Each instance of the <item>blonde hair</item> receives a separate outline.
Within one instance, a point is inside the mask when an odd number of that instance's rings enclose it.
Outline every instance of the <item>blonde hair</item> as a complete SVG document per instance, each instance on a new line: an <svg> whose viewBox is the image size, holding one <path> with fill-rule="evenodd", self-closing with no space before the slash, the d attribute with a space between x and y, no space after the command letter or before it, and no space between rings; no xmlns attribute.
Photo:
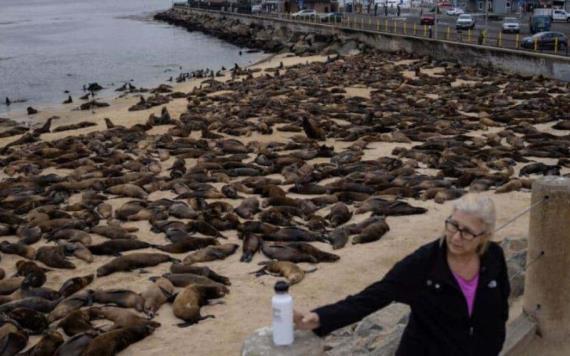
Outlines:
<svg viewBox="0 0 570 356"><path fill-rule="evenodd" d="M478 194L470 193L465 195L454 203L453 206L452 214L458 211L472 215L473 215L481 219L485 226L486 233L487 237L484 242L477 247L477 253L480 255L484 254L492 237L493 237L496 224L496 215L495 204L491 198ZM445 235L441 238L445 240Z"/></svg>

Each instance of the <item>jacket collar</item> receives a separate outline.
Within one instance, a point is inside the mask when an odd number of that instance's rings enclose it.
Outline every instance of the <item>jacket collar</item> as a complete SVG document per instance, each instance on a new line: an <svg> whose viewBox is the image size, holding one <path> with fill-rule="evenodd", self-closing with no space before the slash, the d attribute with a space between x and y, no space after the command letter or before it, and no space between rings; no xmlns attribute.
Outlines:
<svg viewBox="0 0 570 356"><path fill-rule="evenodd" d="M441 244L439 239L434 242L435 246L434 260L432 266L431 273L431 277L437 280L450 283L458 288L458 285L451 271L447 261L447 247L445 238ZM484 254L480 258L480 268L479 275L480 281L492 279L497 277L500 271L499 259L495 249L500 248L495 242L491 242Z"/></svg>

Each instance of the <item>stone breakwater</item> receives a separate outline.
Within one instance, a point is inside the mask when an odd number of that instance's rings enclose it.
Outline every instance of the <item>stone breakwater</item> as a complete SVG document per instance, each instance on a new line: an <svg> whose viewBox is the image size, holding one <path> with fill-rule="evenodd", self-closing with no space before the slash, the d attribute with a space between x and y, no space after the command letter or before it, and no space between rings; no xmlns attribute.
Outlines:
<svg viewBox="0 0 570 356"><path fill-rule="evenodd" d="M206 13L194 12L173 8L157 14L153 18L176 26L180 26L192 31L199 31L216 37L238 46L257 49L272 53L291 52L297 55L328 54L345 54L358 49L362 49L363 45L351 40L346 40L335 34L320 34L299 32L292 30L286 26L265 26L256 23L246 24L238 19L222 16L216 16Z"/></svg>

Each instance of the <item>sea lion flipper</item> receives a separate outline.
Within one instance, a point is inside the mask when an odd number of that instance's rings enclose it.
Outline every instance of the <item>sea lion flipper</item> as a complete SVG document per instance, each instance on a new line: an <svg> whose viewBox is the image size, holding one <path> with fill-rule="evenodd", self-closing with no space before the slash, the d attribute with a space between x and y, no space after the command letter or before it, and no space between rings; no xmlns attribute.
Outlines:
<svg viewBox="0 0 570 356"><path fill-rule="evenodd" d="M188 327L194 324L195 323L189 322L183 322L185 323L181 323L175 324L177 327L182 328Z"/></svg>
<svg viewBox="0 0 570 356"><path fill-rule="evenodd" d="M304 273L312 273L318 270L318 269L319 268L315 267L309 270L304 270Z"/></svg>
<svg viewBox="0 0 570 356"><path fill-rule="evenodd" d="M138 272L140 273L138 274L146 274L150 273L149 271L144 269L140 269Z"/></svg>

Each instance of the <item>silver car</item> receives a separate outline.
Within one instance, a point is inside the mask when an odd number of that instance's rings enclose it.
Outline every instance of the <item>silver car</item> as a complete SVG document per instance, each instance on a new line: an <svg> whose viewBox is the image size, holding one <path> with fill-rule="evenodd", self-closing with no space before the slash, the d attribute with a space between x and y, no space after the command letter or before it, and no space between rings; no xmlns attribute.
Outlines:
<svg viewBox="0 0 570 356"><path fill-rule="evenodd" d="M513 17L505 17L502 26L502 32L507 33L520 33L520 23L518 19Z"/></svg>
<svg viewBox="0 0 570 356"><path fill-rule="evenodd" d="M472 15L468 14L460 14L456 22L456 29L474 29L475 25L475 21Z"/></svg>

